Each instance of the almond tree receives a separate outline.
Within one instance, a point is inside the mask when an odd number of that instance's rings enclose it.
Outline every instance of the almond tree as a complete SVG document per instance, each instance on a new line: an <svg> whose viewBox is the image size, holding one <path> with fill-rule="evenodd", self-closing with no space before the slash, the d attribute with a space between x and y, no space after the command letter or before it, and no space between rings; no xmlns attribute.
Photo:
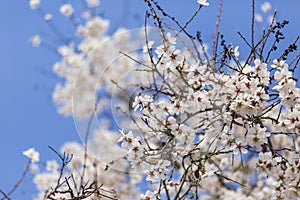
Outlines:
<svg viewBox="0 0 300 200"><path fill-rule="evenodd" d="M54 160L47 161L46 171L34 173L34 181L39 191L35 199L188 199L296 199L300 197L300 139L299 135L300 93L295 75L300 56L297 50L298 37L285 49L279 49L278 44L285 38L283 30L289 21L277 21L275 11L270 18L268 27L263 30L260 38L255 38L255 23L260 23L263 19L261 15L255 13L255 0L252 1L252 11L251 38L246 38L242 33L236 32L244 43L241 47L249 50L249 54L240 57L239 46L228 43L228 37L218 31L224 2L221 0L212 45L203 40L200 31L194 34L188 32L187 28L199 13L210 4L205 0L197 0L198 6L190 19L184 24L180 24L175 17L166 12L159 2L152 0L145 0L148 9L145 15L145 26L135 30L121 28L111 35L105 34L110 23L92 11L99 5L99 0L88 0L81 20L70 3L63 4L60 8L60 12L74 23L78 38L72 42L61 37L65 44L56 48L62 58L52 67L57 75L65 80L57 84L53 92L53 102L58 105L58 112L64 115L73 115L78 126L83 127L83 131L78 131L84 143L66 142L59 152L51 148L61 161L60 165ZM49 26L54 27L51 16L42 10L39 0L30 0L30 8L42 14ZM39 36L34 36L30 41L36 47L45 45ZM32 149L23 153L34 161L38 161L36 152ZM261 7L263 12L271 12L271 5L266 1ZM60 38L60 32L56 32Z"/></svg>

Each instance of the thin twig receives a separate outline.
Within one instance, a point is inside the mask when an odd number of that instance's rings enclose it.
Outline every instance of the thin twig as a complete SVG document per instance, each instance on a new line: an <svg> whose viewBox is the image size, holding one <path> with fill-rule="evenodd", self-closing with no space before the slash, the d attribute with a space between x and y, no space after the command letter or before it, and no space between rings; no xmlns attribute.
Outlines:
<svg viewBox="0 0 300 200"><path fill-rule="evenodd" d="M216 53L215 51L217 43L218 38L217 37L219 31L219 27L221 20L221 15L223 7L223 4L224 0L220 0L219 5L218 11L216 24L214 32L214 37L212 47L212 59L213 61L216 57Z"/></svg>
<svg viewBox="0 0 300 200"><path fill-rule="evenodd" d="M4 197L0 200L9 199L9 196L15 192L16 190L21 184L24 180L26 175L28 172L30 168L31 162L30 160L29 160L26 166L24 171L23 172L21 176L16 183L8 193L5 194L7 195L5 195L2 193L4 191L0 190L2 191L1 193L4 195Z"/></svg>
<svg viewBox="0 0 300 200"><path fill-rule="evenodd" d="M255 0L252 0L252 11L251 26L251 33L252 49L254 48L255 43L254 39L255 35L255 31L254 27L255 23ZM255 54L253 55L254 57L255 59Z"/></svg>
<svg viewBox="0 0 300 200"><path fill-rule="evenodd" d="M5 199L10 200L10 198L4 191L0 189L0 193L5 197L1 198L4 200Z"/></svg>

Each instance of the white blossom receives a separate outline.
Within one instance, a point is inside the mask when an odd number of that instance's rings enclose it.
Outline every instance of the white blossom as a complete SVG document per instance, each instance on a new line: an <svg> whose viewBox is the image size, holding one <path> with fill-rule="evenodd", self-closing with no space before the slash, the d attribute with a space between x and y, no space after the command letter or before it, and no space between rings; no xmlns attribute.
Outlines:
<svg viewBox="0 0 300 200"><path fill-rule="evenodd" d="M157 200L157 196L156 198L157 195L155 194L156 192L155 191L153 192L149 190L147 190L145 194L141 194L141 200Z"/></svg>
<svg viewBox="0 0 300 200"><path fill-rule="evenodd" d="M271 9L271 4L268 2L264 2L261 6L261 10L266 13L267 11L268 13Z"/></svg>
<svg viewBox="0 0 300 200"><path fill-rule="evenodd" d="M96 7L100 4L100 0L86 0L88 6L92 8L95 7Z"/></svg>
<svg viewBox="0 0 300 200"><path fill-rule="evenodd" d="M66 16L67 17L71 17L74 11L74 10L71 4L63 4L60 8L60 13Z"/></svg>
<svg viewBox="0 0 300 200"><path fill-rule="evenodd" d="M263 21L263 17L259 14L255 14L255 21L259 23L262 23Z"/></svg>
<svg viewBox="0 0 300 200"><path fill-rule="evenodd" d="M40 46L40 45L42 41L39 35L36 35L32 37L29 39L30 44L34 47L36 47Z"/></svg>
<svg viewBox="0 0 300 200"><path fill-rule="evenodd" d="M26 149L28 150L23 151L23 155L27 157L32 161L30 162L36 163L34 162L39 162L39 158L40 160L39 156L40 156L39 152L34 149L36 148L31 147L33 148Z"/></svg>
<svg viewBox="0 0 300 200"><path fill-rule="evenodd" d="M59 169L59 165L56 160L48 160L46 163L46 170L49 171L53 171L54 172L58 170Z"/></svg>
<svg viewBox="0 0 300 200"><path fill-rule="evenodd" d="M233 53L235 57L239 57L240 53L238 50L239 48L239 46L237 46L233 49L235 50L233 52L235 53Z"/></svg>
<svg viewBox="0 0 300 200"><path fill-rule="evenodd" d="M52 19L52 15L48 13L44 15L44 20L47 21L51 21Z"/></svg>
<svg viewBox="0 0 300 200"><path fill-rule="evenodd" d="M39 8L41 1L39 0L30 0L29 3L30 8L33 10Z"/></svg>
<svg viewBox="0 0 300 200"><path fill-rule="evenodd" d="M208 4L207 0L197 0L197 4L198 3L203 6L209 6L209 2Z"/></svg>

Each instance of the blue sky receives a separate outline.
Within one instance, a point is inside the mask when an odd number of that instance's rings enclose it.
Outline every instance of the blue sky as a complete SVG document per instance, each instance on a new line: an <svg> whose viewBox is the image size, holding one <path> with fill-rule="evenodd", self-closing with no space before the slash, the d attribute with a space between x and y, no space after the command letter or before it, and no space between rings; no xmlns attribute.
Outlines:
<svg viewBox="0 0 300 200"><path fill-rule="evenodd" d="M58 115L51 99L51 92L55 84L59 80L52 72L52 64L60 58L55 53L41 48L32 48L28 43L28 37L38 33L50 44L57 45L54 36L36 12L30 10L27 0L0 0L0 7L0 57L1 61L0 84L1 97L0 102L0 129L1 133L0 148L0 188L6 192L12 187L21 174L27 162L26 158L22 155L22 151L33 146L41 153L41 162L56 156L48 149L48 145L58 149L66 141L79 140L72 117L68 118ZM102 0L101 13L106 18L111 19L111 31L120 26L125 26L129 28L136 28L142 25L146 7L142 0ZM250 21L251 13L250 9L251 1L244 1L232 0L224 3L224 12L220 29L224 34L227 41L231 41L236 45L242 46L242 42L235 32L237 28L247 36L250 30ZM279 19L287 19L291 21L286 31L287 41L292 42L300 31L299 22L300 17L299 10L300 0L273 0L271 4L279 9ZM191 33L201 30L204 40L211 41L215 21L218 1L210 0L211 6L204 9L191 25ZM192 15L197 5L195 0L171 0L161 4L166 11L175 16L179 21L184 22ZM73 28L69 21L57 13L61 0L42 1L43 9L54 13L54 21L61 30L68 35L72 34ZM31 180L31 176L27 176L25 181L11 199L29 199L36 192ZM72 0L75 4L83 0ZM264 1L257 1L258 5ZM257 5L258 12L262 12Z"/></svg>

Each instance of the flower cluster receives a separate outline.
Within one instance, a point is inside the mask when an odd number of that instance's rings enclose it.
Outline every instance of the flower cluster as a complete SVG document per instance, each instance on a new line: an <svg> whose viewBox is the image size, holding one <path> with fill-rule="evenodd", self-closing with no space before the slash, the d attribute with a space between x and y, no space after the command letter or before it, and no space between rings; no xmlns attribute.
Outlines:
<svg viewBox="0 0 300 200"><path fill-rule="evenodd" d="M44 199L44 197L57 199L61 198L70 199L78 194L82 194L86 195L87 199L98 199L109 195L113 199L117 198L138 199L138 190L134 187L135 182L128 183L127 179L129 178L124 172L128 169L128 163L118 157L126 153L116 145L112 145L116 142L118 135L115 133L105 129L95 130L93 134L93 142L88 143L89 151L85 153L84 146L76 142L67 142L61 147L60 154L64 159L60 161L65 165L65 169L61 168L56 160L50 160L46 162L46 170L40 169L35 169L33 180L39 190L39 194L33 199ZM130 177L133 180L137 179L136 178L133 173Z"/></svg>

